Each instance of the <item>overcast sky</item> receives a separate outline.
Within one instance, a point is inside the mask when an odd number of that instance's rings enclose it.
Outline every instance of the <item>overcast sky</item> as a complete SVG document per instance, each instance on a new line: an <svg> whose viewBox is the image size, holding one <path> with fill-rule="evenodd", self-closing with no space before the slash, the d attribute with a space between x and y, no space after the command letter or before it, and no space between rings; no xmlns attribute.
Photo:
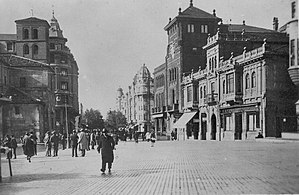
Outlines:
<svg viewBox="0 0 299 195"><path fill-rule="evenodd" d="M190 0L76 0L0 0L0 34L16 34L15 20L30 17L32 8L34 17L44 19L49 21L52 17L52 7L54 7L56 17L63 31L63 35L68 39L68 45L74 55L79 67L79 100L83 105L84 110L91 108L100 110L104 117L110 108L114 111L115 107L116 90L121 87L126 91L131 84L134 76L144 62L152 74L153 69L164 62L167 44L167 33L163 30L164 26L168 23L169 17L173 18L177 15L179 6L184 10L189 6ZM210 13L215 9L218 17L222 18L224 23L228 22L241 24L244 19L248 25L250 25L272 29L272 23L273 17L279 17L279 26L284 25L290 18L291 0L193 0L194 6Z"/></svg>

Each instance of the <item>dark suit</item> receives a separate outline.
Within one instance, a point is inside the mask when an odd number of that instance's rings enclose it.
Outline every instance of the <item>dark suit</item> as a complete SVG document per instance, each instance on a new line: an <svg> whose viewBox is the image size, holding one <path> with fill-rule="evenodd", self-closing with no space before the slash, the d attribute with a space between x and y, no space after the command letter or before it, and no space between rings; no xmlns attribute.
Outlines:
<svg viewBox="0 0 299 195"><path fill-rule="evenodd" d="M70 137L71 144L72 148L72 156L73 158L75 154L75 157L79 156L77 154L78 137L76 133L73 133Z"/></svg>

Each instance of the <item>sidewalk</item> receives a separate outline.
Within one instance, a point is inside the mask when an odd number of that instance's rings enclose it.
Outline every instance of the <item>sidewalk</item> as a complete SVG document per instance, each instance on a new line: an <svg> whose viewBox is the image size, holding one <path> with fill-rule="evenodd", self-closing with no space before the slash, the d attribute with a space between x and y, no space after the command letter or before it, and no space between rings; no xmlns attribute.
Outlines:
<svg viewBox="0 0 299 195"><path fill-rule="evenodd" d="M46 157L44 152L40 152L37 157L33 157L32 163L28 163L23 155L12 161L13 171L13 177L10 178L6 159L2 159L2 167L3 183L0 183L0 194L103 194L181 194L266 194L294 194L299 193L299 142L238 142L196 141L164 141L156 143L155 147L150 147L150 143L146 142L120 142L115 153L115 161L112 168L112 174L102 175L99 170L101 165L101 158L96 150L88 151L86 157L71 158L70 150L59 150L59 157Z"/></svg>

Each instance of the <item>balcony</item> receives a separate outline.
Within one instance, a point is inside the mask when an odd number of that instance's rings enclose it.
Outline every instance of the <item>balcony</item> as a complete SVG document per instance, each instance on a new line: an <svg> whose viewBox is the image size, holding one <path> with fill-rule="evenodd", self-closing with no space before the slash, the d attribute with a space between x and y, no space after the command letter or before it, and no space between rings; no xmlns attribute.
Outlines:
<svg viewBox="0 0 299 195"><path fill-rule="evenodd" d="M224 101L231 105L238 104L242 103L243 99L243 94L241 92L237 92L235 93L223 94L223 98L222 96L221 101Z"/></svg>
<svg viewBox="0 0 299 195"><path fill-rule="evenodd" d="M163 113L165 110L165 106L161 107L156 107L152 108L152 114L154 114Z"/></svg>
<svg viewBox="0 0 299 195"><path fill-rule="evenodd" d="M186 104L185 108L194 109L198 108L199 104L199 101L189 101L191 102L186 102Z"/></svg>
<svg viewBox="0 0 299 195"><path fill-rule="evenodd" d="M167 108L167 112L171 112L178 111L179 107L179 104L175 104L171 105L168 105Z"/></svg>
<svg viewBox="0 0 299 195"><path fill-rule="evenodd" d="M208 104L209 106L216 105L218 102L218 94L214 93L210 94L207 94L205 98L205 104Z"/></svg>

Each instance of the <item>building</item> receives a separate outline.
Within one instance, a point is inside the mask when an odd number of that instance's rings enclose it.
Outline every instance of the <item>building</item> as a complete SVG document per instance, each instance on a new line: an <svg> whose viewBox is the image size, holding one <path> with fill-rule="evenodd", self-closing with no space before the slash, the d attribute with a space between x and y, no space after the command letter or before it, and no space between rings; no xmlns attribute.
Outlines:
<svg viewBox="0 0 299 195"><path fill-rule="evenodd" d="M174 126L178 129L178 136L182 139L192 138L206 140L237 140L254 139L260 131L264 137L281 137L281 131L288 129L293 129L296 123L294 103L298 95L295 87L287 73L288 63L288 39L285 33L281 33L274 30L265 29L246 25L244 21L243 24L238 25L232 24L220 24L216 35L207 37L207 44L202 48L206 51L207 61L206 68L190 74L184 77L182 83L184 91L184 108L186 117L181 117ZM287 117L288 123L283 120ZM198 125L198 129L193 127Z"/></svg>
<svg viewBox="0 0 299 195"><path fill-rule="evenodd" d="M116 110L122 112L125 116L130 127L136 126L136 131L142 133L146 132L150 130L152 126L151 117L151 109L153 108L154 100L153 87L154 89L154 82L148 69L144 64L136 74L133 79L132 86L128 86L128 91L125 95L121 87L117 91L116 106Z"/></svg>
<svg viewBox="0 0 299 195"><path fill-rule="evenodd" d="M157 134L169 136L173 128L173 125L183 113L184 101L183 102L184 96L181 85L183 74L189 74L193 71L197 71L201 68L205 68L206 55L202 48L206 43L208 34L215 34L217 29L217 24L222 20L216 16L216 12L214 9L212 14L206 12L194 6L192 0L190 2L190 6L183 11L179 8L178 14L174 19L169 18L169 22L164 29L167 33L168 37L168 42L165 60L164 83L164 102L165 108L162 112L164 113L163 118L159 107L155 107L153 115L155 119L156 127L158 131ZM160 74L155 74L155 76L160 76ZM154 78L155 81L160 79ZM156 101L155 106L158 105Z"/></svg>
<svg viewBox="0 0 299 195"><path fill-rule="evenodd" d="M24 135L26 131L34 131L41 142L46 131L51 131L57 129L57 116L61 116L58 109L59 103L57 94L66 94L64 99L70 99L67 104L69 115L69 127L74 120L73 116L77 115L78 111L78 68L76 63L68 48L63 44L67 41L63 37L57 21L54 17L51 21L51 25L45 20L34 17L30 17L25 19L16 20L16 34L0 34L0 53L1 75L0 83L2 96L9 99L3 106L3 102L0 110L1 114L0 137L4 137L7 134L13 134L18 138ZM51 50L50 45L60 41L61 45L60 51L66 58L65 64L50 64L56 56L51 57L53 53L58 53L55 49ZM62 92L57 89L63 81L68 82L66 90ZM66 75L63 75L61 66L64 68ZM66 131L60 131L61 134ZM63 76L67 78L59 78Z"/></svg>
<svg viewBox="0 0 299 195"><path fill-rule="evenodd" d="M298 57L299 53L298 46L299 43L298 38L298 1L296 0L291 2L290 11L290 21L288 22L279 29L280 32L284 32L288 34L289 38L289 66L288 71L291 78L293 82L297 87L298 89L299 85L299 64ZM285 132L284 134L286 138L290 138L294 136L293 132L299 132L299 100L294 104L296 105L297 121L297 128L292 130L289 132ZM278 23L278 18L274 18L274 22ZM289 121L285 121L286 123ZM277 27L278 29L278 24Z"/></svg>
<svg viewBox="0 0 299 195"><path fill-rule="evenodd" d="M74 118L79 115L78 92L78 77L79 73L77 64L69 48L66 46L67 40L64 36L57 19L55 17L53 12L52 18L50 22L49 37L50 65L55 71L55 102L55 117L56 115L55 121L56 129L60 132L66 132L66 129L75 129L74 122Z"/></svg>

